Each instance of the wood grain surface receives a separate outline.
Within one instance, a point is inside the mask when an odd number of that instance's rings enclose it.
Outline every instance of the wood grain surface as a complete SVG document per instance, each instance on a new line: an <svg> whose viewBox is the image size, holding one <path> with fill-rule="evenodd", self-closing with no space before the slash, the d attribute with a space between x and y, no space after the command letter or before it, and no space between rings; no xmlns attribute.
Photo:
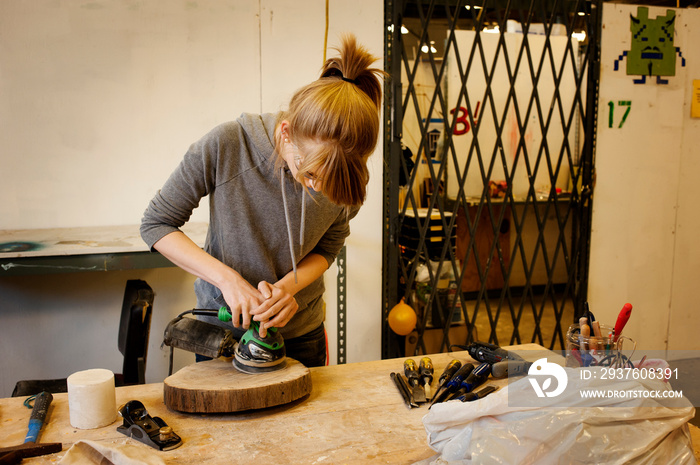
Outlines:
<svg viewBox="0 0 700 465"><path fill-rule="evenodd" d="M310 368L313 388L309 395L291 403L270 408L223 414L193 414L174 411L163 404L163 383L116 388L117 406L135 398L143 402L151 415L161 417L183 440L182 446L174 450L159 452L116 431L121 419L111 425L93 430L78 430L70 426L67 394L55 394L49 413L48 420L39 437L39 443L63 442L63 452L41 457L25 459L23 465L57 463L71 446L79 440L93 440L107 445L139 447L146 454L157 454L166 464L189 465L236 463L240 462L285 465L310 464L322 465L327 464L363 465L376 463L399 464L427 464L436 458L436 452L429 447L422 419L428 412L426 405L412 409L408 409L390 378L389 373L401 371L404 358ZM0 447L22 444L26 433L30 410L22 405L23 398L0 398ZM437 374L441 372L453 357L463 361L470 360L466 351L431 355ZM546 350L534 344L524 344L519 349L534 351L526 359L535 360L547 354ZM700 430L692 425L689 430L695 445L700 438Z"/></svg>
<svg viewBox="0 0 700 465"><path fill-rule="evenodd" d="M253 374L242 373L233 366L230 360L219 359L195 363L184 368L164 380L164 399L167 406L178 411L192 413L226 413L265 408L286 404L304 397L311 392L312 384L309 369L295 359L287 358L285 367L277 371L265 373Z"/></svg>

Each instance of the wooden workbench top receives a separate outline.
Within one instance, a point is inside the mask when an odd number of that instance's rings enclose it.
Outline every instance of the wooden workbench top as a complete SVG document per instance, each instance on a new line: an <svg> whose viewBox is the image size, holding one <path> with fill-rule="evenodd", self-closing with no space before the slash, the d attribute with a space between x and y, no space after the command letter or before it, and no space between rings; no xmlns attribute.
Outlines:
<svg viewBox="0 0 700 465"><path fill-rule="evenodd" d="M163 418L183 440L182 446L168 452L156 452L166 463L189 464L244 462L278 464L323 464L412 463L433 457L436 453L428 447L422 417L429 411L425 405L409 410L389 377L391 372L401 372L404 358L315 368L311 369L313 389L308 396L287 405L260 410L229 414L184 414L169 409L163 402L163 383L116 388L117 406L134 399L142 401L151 415ZM121 419L108 426L92 430L78 430L70 426L67 394L55 394L48 420L40 436L39 442L61 442L65 446L63 452L40 458L24 459L23 464L57 463L71 445L80 440L92 440L110 444L135 444L152 452L156 450L116 432ZM23 398L0 398L0 447L17 445L24 441L30 411L22 406ZM437 375L451 359L470 360L466 352L431 355ZM517 348L533 350L524 357L532 361L551 353L536 345L528 344Z"/></svg>
<svg viewBox="0 0 700 465"><path fill-rule="evenodd" d="M100 254L140 252L149 252L148 248L140 236L139 225L134 225L67 228L8 230L0 230L0 257L5 259L14 258ZM203 248L208 227L208 223L195 222L184 225L181 229L197 244Z"/></svg>

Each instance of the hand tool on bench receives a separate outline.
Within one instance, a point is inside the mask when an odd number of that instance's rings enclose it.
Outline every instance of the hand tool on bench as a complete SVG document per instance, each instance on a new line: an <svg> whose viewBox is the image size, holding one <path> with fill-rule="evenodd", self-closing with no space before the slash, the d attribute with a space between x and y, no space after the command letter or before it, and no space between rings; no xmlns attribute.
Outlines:
<svg viewBox="0 0 700 465"><path fill-rule="evenodd" d="M478 391L465 393L457 397L456 399L462 402L469 402L477 400L483 398L489 394L496 391L498 388L494 386L486 386Z"/></svg>
<svg viewBox="0 0 700 465"><path fill-rule="evenodd" d="M416 403L422 403L426 402L426 397L424 389L420 382L420 376L417 365L413 359L408 359L404 361L404 373L407 379L412 392L413 401Z"/></svg>
<svg viewBox="0 0 700 465"><path fill-rule="evenodd" d="M408 388L407 384L404 383L402 378L400 374L391 372L390 376L403 398L406 405L410 408L415 408L419 407L413 400L410 392Z"/></svg>
<svg viewBox="0 0 700 465"><path fill-rule="evenodd" d="M135 439L158 450L165 451L174 449L178 447L182 444L182 440L162 418L158 417L152 417L145 408L142 402L134 399L119 407L118 413L123 419L123 424L117 427L117 431L127 436Z"/></svg>
<svg viewBox="0 0 700 465"><path fill-rule="evenodd" d="M632 304L628 303L625 303L617 318L614 329L614 342L618 342L617 341L621 334L630 317L632 309Z"/></svg>
<svg viewBox="0 0 700 465"><path fill-rule="evenodd" d="M436 391L431 400L432 400L431 405L437 397L446 386L446 385L459 369L461 368L462 364L459 360L453 358L448 364L440 376L438 380L438 387Z"/></svg>
<svg viewBox="0 0 700 465"><path fill-rule="evenodd" d="M34 405L30 417L27 434L24 443L21 445L4 448L0 448L0 464L4 465L9 464L17 464L24 458L40 456L62 451L62 443L53 443L37 444L38 435L46 419L49 407L53 398L51 394L45 391L35 396Z"/></svg>
<svg viewBox="0 0 700 465"><path fill-rule="evenodd" d="M466 378L461 382L456 390L449 396L448 400L453 400L464 394L472 392L476 388L485 383L491 373L491 364L485 362L473 369Z"/></svg>
<svg viewBox="0 0 700 465"><path fill-rule="evenodd" d="M420 379L424 389L426 401L431 398L431 384L433 380L434 366L433 368L432 360L428 357L423 357L420 362L419 369Z"/></svg>
<svg viewBox="0 0 700 465"><path fill-rule="evenodd" d="M440 402L452 396L453 393L457 391L462 383L471 373L475 368L473 363L466 363L459 368L452 378L446 383L444 389L438 394L436 394L430 404L429 409L435 402Z"/></svg>

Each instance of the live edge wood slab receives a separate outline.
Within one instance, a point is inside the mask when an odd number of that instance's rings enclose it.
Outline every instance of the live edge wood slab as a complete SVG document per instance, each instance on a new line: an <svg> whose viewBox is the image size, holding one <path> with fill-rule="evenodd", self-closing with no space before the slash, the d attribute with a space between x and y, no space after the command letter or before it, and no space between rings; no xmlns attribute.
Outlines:
<svg viewBox="0 0 700 465"><path fill-rule="evenodd" d="M219 359L196 363L187 366L164 380L164 401L167 406L178 411L192 413L228 413L265 408L286 404L302 398L311 392L312 384L310 370L298 361L287 357L285 368L272 372L253 374L242 373L233 366L230 359Z"/></svg>

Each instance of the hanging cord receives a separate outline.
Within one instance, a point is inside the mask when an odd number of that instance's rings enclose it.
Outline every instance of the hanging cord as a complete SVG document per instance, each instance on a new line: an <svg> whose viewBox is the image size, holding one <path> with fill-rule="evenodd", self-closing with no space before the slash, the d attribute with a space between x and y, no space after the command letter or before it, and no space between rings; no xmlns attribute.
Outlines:
<svg viewBox="0 0 700 465"><path fill-rule="evenodd" d="M306 205L305 197L306 189L302 188L302 207L301 214L300 237L300 247L303 248L304 242L305 225ZM303 254L303 249L301 251Z"/></svg>
<svg viewBox="0 0 700 465"><path fill-rule="evenodd" d="M325 0L325 27L324 38L323 57L323 61L322 66L325 64L326 60L326 54L328 37L329 23L329 0Z"/></svg>

